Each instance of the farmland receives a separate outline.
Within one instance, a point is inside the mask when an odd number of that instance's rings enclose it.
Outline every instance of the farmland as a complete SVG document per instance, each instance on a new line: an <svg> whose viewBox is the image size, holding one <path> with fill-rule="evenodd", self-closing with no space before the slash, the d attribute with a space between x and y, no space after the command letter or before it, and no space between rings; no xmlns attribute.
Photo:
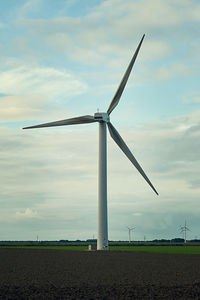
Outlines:
<svg viewBox="0 0 200 300"><path fill-rule="evenodd" d="M174 245L155 245L147 246L149 245L143 246L145 245L141 246L135 245L137 246L130 245L132 246L126 245L112 245L109 247L110 251L128 251L132 252L151 253L157 253L178 254L200 254L200 246L186 245L178 245L180 246ZM33 249L38 249L53 250L80 251L84 251L88 250L88 245L78 245L80 244L74 245L34 245L28 244L26 245L1 245L0 248L12 248Z"/></svg>
<svg viewBox="0 0 200 300"><path fill-rule="evenodd" d="M61 250L50 249L48 245L45 249L37 246L37 250L31 247L21 248L0 248L0 254L1 258L0 263L0 294L3 299L94 299L174 299L178 300L199 299L200 291L200 255L182 254L150 253L127 251L91 251L74 251L69 247L54 247ZM160 248L167 250L166 246L158 246L154 248L149 246L145 249L151 248L151 251ZM133 248L142 249L138 247L129 247L129 250L133 250ZM78 245L77 250L82 249ZM176 248L188 248L180 246Z"/></svg>
<svg viewBox="0 0 200 300"><path fill-rule="evenodd" d="M134 252L158 253L179 254L200 254L200 246L134 246L112 246L109 248L112 248L109 250L131 251Z"/></svg>

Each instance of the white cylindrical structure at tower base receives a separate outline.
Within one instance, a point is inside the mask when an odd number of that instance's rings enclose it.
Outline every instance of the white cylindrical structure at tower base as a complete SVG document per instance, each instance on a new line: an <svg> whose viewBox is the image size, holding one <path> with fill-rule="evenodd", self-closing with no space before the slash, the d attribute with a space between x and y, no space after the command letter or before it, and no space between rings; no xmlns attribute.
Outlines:
<svg viewBox="0 0 200 300"><path fill-rule="evenodd" d="M98 185L98 233L97 246L97 250L108 250L108 234L107 213L107 153L106 126L106 122L102 121L100 122L99 123L99 164Z"/></svg>

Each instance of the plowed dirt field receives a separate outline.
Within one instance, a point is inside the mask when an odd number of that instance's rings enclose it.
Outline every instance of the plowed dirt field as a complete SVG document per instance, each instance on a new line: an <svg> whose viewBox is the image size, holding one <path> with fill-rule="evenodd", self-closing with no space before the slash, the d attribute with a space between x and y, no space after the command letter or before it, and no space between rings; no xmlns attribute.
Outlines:
<svg viewBox="0 0 200 300"><path fill-rule="evenodd" d="M153 299L188 299L200 299L200 255L133 253L135 252L111 251L106 252L98 251L76 251L54 250L12 249L0 248L0 299L43 299L47 300L52 299Z"/></svg>

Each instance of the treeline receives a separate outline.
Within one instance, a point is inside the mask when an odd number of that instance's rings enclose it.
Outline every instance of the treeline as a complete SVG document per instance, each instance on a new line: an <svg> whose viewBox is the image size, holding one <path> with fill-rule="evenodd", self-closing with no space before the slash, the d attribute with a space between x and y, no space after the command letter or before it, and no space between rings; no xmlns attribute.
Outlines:
<svg viewBox="0 0 200 300"><path fill-rule="evenodd" d="M0 246L6 246L4 245L15 246L13 245L21 246L19 245L26 246L40 245L44 246L47 245L47 246L51 245L58 246L68 245L69 246L76 246L83 245L96 244L98 240L94 239L89 239L85 240L69 240L41 241L30 241L32 240L26 241L0 241ZM149 245L177 245L181 245L185 244L183 239L179 238L175 238L170 240L168 239L156 239L148 241L131 241L133 242L125 241L115 241L111 240L109 241L109 245L118 246L122 245L125 246L131 246L136 245L134 246ZM194 239L192 240L187 240L186 244L188 245L191 244L200 245L200 239Z"/></svg>

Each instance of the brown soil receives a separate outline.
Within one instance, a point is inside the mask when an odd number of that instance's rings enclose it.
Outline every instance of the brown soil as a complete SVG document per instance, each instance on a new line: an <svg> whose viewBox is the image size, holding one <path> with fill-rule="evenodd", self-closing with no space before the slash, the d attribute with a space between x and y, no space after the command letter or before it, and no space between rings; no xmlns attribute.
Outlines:
<svg viewBox="0 0 200 300"><path fill-rule="evenodd" d="M172 300L185 299L200 299L200 255L153 254L145 253L138 253L114 251L109 252L95 251L94 252L82 251L48 250L18 249L0 249L0 299L71 299L168 299Z"/></svg>

